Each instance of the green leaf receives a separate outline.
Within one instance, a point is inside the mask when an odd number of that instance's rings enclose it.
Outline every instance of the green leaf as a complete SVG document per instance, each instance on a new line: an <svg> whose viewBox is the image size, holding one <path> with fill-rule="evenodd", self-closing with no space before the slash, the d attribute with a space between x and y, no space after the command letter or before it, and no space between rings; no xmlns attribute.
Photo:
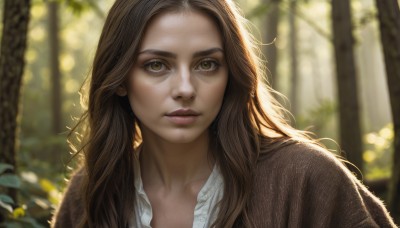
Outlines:
<svg viewBox="0 0 400 228"><path fill-rule="evenodd" d="M23 225L14 221L9 221L5 222L5 228L24 228Z"/></svg>
<svg viewBox="0 0 400 228"><path fill-rule="evenodd" d="M41 225L34 219L30 217L21 217L23 218L19 218L16 220L22 223L24 223L24 226L23 227L41 228L45 228L45 227Z"/></svg>
<svg viewBox="0 0 400 228"><path fill-rule="evenodd" d="M0 208L3 208L11 213L13 212L12 206L8 204L4 203L1 201L0 202Z"/></svg>
<svg viewBox="0 0 400 228"><path fill-rule="evenodd" d="M0 194L0 201L8 204L14 204L14 203L13 199L9 196L8 195Z"/></svg>
<svg viewBox="0 0 400 228"><path fill-rule="evenodd" d="M17 175L11 174L5 174L0 176L0 186L15 188L20 188L21 184L21 182Z"/></svg>
<svg viewBox="0 0 400 228"><path fill-rule="evenodd" d="M0 163L0 174L4 173L6 170L13 170L13 166L9 164L4 163Z"/></svg>

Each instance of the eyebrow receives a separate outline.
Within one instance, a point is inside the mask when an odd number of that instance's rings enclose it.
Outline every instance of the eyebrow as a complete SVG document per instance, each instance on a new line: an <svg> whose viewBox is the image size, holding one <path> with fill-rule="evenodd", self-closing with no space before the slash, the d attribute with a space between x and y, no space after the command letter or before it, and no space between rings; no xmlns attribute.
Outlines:
<svg viewBox="0 0 400 228"><path fill-rule="evenodd" d="M169 58L177 58L177 55L173 53L165 51L154 49L147 49L142 51L137 55L146 54L152 54L161 56ZM193 58L195 58L210 55L217 52L221 52L224 53L223 49L221 48L212 48L202 51L195 52L193 55Z"/></svg>

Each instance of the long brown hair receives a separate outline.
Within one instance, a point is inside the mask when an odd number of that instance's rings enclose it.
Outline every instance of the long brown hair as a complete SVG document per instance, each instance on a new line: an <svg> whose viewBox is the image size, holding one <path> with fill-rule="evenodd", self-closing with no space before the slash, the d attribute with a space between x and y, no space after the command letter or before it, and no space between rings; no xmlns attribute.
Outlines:
<svg viewBox="0 0 400 228"><path fill-rule="evenodd" d="M254 227L248 216L248 204L252 186L253 174L258 157L266 145L260 142L265 138L281 140L288 138L306 139L302 133L291 128L282 117L281 108L271 95L271 91L267 87L263 87L265 80L257 50L251 37L244 27L244 21L233 2L228 0L116 0L109 13L102 31L89 80L88 108L72 132L87 123L86 140L79 151L83 156L83 165L86 173L82 188L85 210L81 226L87 227L127 227L134 214L134 177L133 160L135 147L141 140L137 121L126 97L121 97L116 94L117 89L124 84L135 61L140 43L147 25L155 15L168 11L194 10L210 16L218 26L222 34L226 59L229 70L229 79L220 113L209 128L215 136L212 144L217 147L216 159L224 178L225 190L214 227L231 227L235 226ZM263 93L259 88L265 88Z"/></svg>

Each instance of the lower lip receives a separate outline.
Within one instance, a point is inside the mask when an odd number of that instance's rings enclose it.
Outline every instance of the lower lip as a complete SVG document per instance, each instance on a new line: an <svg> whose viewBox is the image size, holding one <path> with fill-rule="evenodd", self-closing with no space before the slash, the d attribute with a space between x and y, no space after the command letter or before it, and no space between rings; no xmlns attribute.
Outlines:
<svg viewBox="0 0 400 228"><path fill-rule="evenodd" d="M186 125L194 123L198 117L199 116L165 116L169 119L168 120L175 124L180 125Z"/></svg>

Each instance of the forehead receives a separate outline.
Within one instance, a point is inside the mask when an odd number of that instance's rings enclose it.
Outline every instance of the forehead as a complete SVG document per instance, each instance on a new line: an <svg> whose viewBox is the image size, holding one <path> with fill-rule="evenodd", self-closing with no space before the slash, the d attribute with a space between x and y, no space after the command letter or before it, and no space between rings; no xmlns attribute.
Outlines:
<svg viewBox="0 0 400 228"><path fill-rule="evenodd" d="M222 48L222 37L218 27L212 18L206 14L194 11L184 11L180 12L168 12L158 15L150 21L145 31L140 49L142 50L151 48L152 49L171 49L194 48L202 49L211 47L218 47Z"/></svg>

